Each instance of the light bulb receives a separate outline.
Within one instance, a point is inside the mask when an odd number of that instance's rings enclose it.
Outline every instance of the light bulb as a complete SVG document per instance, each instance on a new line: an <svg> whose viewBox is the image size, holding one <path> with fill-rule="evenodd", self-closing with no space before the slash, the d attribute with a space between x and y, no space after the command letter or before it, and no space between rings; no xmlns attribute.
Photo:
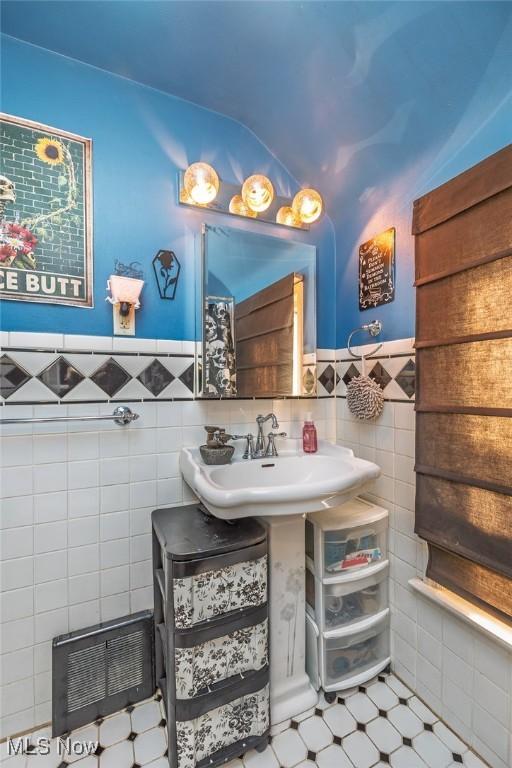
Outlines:
<svg viewBox="0 0 512 768"><path fill-rule="evenodd" d="M232 197L230 201L229 208L229 212L233 214L254 218L257 218L257 213L249 208L243 200L241 195L237 194Z"/></svg>
<svg viewBox="0 0 512 768"><path fill-rule="evenodd" d="M282 206L278 211L276 217L276 222L283 225L290 226L300 227L301 223L290 206Z"/></svg>
<svg viewBox="0 0 512 768"><path fill-rule="evenodd" d="M274 190L272 184L268 178L263 175L256 174L251 176L244 181L241 192L244 203L253 211L258 212L262 212L268 209L272 202L274 197Z"/></svg>
<svg viewBox="0 0 512 768"><path fill-rule="evenodd" d="M214 200L219 190L219 178L214 168L206 163L197 162L190 165L187 169L184 175L184 187L193 202L202 205L208 204Z"/></svg>
<svg viewBox="0 0 512 768"><path fill-rule="evenodd" d="M308 188L299 191L295 196L292 203L292 208L296 216L304 223L309 224L317 220L320 216L322 212L323 204L320 194L314 189Z"/></svg>

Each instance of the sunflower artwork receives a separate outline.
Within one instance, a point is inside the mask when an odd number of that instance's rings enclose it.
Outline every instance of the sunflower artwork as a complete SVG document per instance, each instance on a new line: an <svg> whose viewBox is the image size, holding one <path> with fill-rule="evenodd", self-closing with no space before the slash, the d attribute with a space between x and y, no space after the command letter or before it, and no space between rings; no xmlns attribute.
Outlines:
<svg viewBox="0 0 512 768"><path fill-rule="evenodd" d="M92 259L91 246L92 224L91 193L91 140L37 123L0 113L0 141L1 155L0 178L0 296L5 299L70 304L88 307L92 306Z"/></svg>

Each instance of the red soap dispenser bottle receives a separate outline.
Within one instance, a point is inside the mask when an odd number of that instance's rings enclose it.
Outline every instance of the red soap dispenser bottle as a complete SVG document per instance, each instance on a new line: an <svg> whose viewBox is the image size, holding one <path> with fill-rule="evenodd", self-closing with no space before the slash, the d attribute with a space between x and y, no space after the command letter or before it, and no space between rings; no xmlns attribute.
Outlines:
<svg viewBox="0 0 512 768"><path fill-rule="evenodd" d="M316 453L318 449L317 432L312 417L312 412L307 412L303 428L303 451L306 453Z"/></svg>

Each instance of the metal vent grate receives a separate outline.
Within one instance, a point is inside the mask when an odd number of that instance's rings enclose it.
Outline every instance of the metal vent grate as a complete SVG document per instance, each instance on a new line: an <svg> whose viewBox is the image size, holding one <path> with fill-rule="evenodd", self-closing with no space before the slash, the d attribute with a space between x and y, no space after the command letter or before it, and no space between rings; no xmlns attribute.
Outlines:
<svg viewBox="0 0 512 768"><path fill-rule="evenodd" d="M68 711L73 712L103 699L106 694L105 675L106 653L106 644L102 643L69 654L67 662L67 676L68 682L67 691Z"/></svg>
<svg viewBox="0 0 512 768"><path fill-rule="evenodd" d="M122 708L127 705L151 696L155 691L153 653L153 616L151 611L145 611L55 638L53 642L53 735L57 736Z"/></svg>
<svg viewBox="0 0 512 768"><path fill-rule="evenodd" d="M108 669L108 694L112 695L126 689L142 685L144 676L144 655L143 632L139 631L126 636L114 639L108 642L107 647Z"/></svg>

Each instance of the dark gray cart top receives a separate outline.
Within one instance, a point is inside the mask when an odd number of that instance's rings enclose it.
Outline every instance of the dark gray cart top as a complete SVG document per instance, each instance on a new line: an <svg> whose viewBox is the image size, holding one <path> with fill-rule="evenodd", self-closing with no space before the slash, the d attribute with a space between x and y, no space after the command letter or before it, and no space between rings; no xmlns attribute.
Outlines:
<svg viewBox="0 0 512 768"><path fill-rule="evenodd" d="M263 525L252 518L243 518L232 522L222 520L211 515L199 504L158 509L153 511L152 516L153 528L169 559L181 561L193 560L199 557L206 558L250 547L266 540L266 531Z"/></svg>

